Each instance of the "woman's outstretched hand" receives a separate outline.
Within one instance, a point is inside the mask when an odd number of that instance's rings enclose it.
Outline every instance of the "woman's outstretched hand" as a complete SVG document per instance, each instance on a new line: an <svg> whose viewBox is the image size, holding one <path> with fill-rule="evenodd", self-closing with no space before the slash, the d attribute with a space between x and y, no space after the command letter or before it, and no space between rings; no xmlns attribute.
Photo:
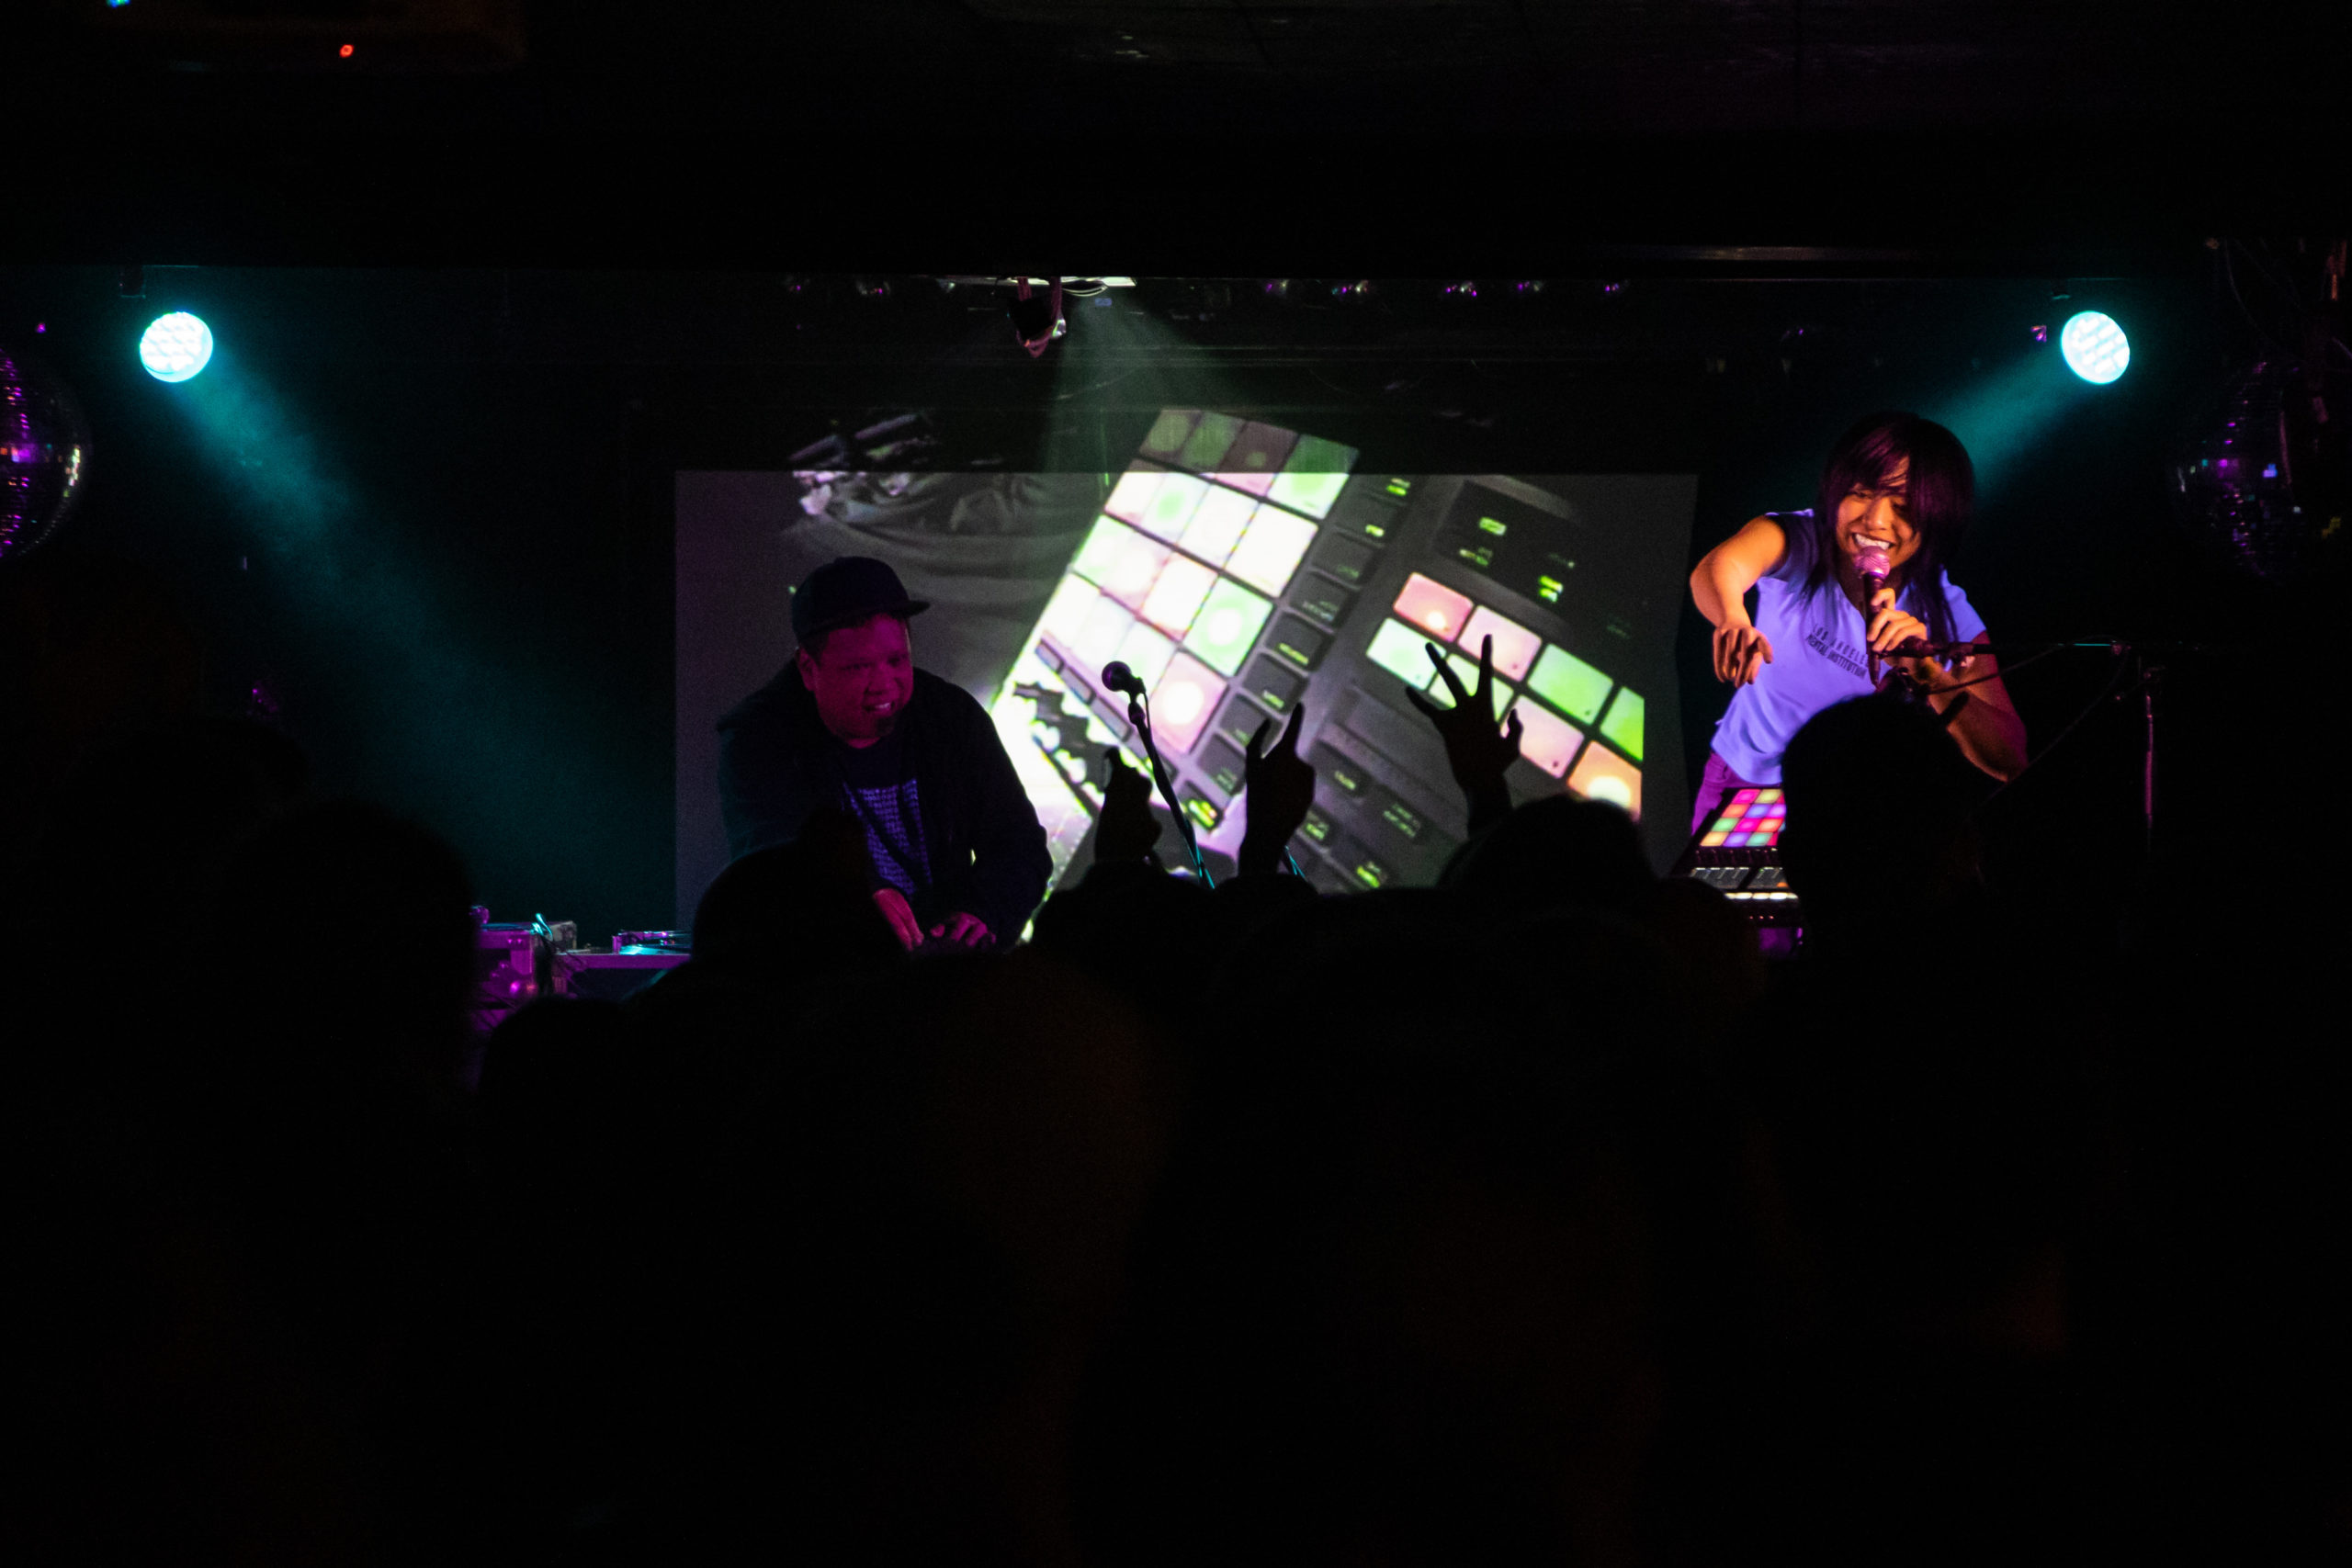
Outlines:
<svg viewBox="0 0 2352 1568"><path fill-rule="evenodd" d="M1714 667L1718 679L1737 684L1752 683L1757 678L1762 665L1773 662L1773 650L1768 638L1749 622L1727 620L1714 631L1713 645Z"/></svg>

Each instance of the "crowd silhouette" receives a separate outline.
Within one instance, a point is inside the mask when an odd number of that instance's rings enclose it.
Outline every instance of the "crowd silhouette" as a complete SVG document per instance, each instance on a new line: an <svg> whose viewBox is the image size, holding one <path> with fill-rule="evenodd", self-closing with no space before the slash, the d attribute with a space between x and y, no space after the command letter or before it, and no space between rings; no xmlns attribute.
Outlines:
<svg viewBox="0 0 2352 1568"><path fill-rule="evenodd" d="M466 1088L473 952L465 868L431 829L368 804L313 797L300 750L265 727L191 718L143 723L60 764L8 862L10 1155L20 1321L8 1403L21 1440L6 1529L12 1561L362 1563L1672 1564L2301 1559L2352 1544L2344 1441L2306 1436L2350 1382L2330 1262L2345 1243L2344 1077L2335 1052L2222 1048L2324 997L2276 885L2236 883L2237 932L2190 936L2213 885L2154 886L2130 936L2052 955L1984 874L1966 769L1931 715L1872 698L1824 712L1789 750L1787 867L1807 911L1805 951L1772 964L1721 894L1652 873L1623 811L1566 795L1511 806L1483 690L1431 708L1478 829L1435 887L1319 897L1280 863L1314 789L1291 732L1252 743L1242 873L1212 890L1160 868L1142 777L1115 776L1091 871L1038 911L1033 942L1004 953L905 955L865 896L856 825L834 818L729 866L701 904L691 961L625 1001L540 999L498 1026Z"/></svg>

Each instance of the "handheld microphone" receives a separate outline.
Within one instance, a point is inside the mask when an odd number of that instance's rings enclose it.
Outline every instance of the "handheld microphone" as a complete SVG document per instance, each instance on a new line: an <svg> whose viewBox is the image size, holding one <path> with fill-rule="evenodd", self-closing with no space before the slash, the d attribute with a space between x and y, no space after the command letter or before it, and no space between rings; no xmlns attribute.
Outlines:
<svg viewBox="0 0 2352 1568"><path fill-rule="evenodd" d="M1867 545L1858 552L1855 559L1856 569L1865 584L1868 597L1873 597L1884 586L1891 570L1891 563L1886 550L1878 545ZM1866 649L1870 663L1870 678L1875 682L1878 677L1879 653L1874 649ZM1871 613L1866 606L1863 612L1866 631L1871 616Z"/></svg>
<svg viewBox="0 0 2352 1568"><path fill-rule="evenodd" d="M1140 699L1146 694L1145 685L1125 661L1114 661L1103 667L1100 673L1100 682L1105 688Z"/></svg>

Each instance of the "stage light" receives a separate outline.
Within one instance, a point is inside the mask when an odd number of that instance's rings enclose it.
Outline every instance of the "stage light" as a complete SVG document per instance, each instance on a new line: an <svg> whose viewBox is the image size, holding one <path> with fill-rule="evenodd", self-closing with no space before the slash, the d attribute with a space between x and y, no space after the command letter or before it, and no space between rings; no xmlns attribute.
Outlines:
<svg viewBox="0 0 2352 1568"><path fill-rule="evenodd" d="M2122 329L2112 318L2099 311L2081 311L2068 319L2060 332L2062 353L2070 369L2084 380L2099 385L2113 383L2123 374L2130 361L2129 342Z"/></svg>
<svg viewBox="0 0 2352 1568"><path fill-rule="evenodd" d="M355 46L349 43L340 45L338 51L338 57L345 59L353 58L355 51Z"/></svg>
<svg viewBox="0 0 2352 1568"><path fill-rule="evenodd" d="M140 357L146 370L158 380L172 383L187 381L204 370L212 355L214 344L209 328L197 316L185 311L173 311L156 319L145 331L140 344Z"/></svg>

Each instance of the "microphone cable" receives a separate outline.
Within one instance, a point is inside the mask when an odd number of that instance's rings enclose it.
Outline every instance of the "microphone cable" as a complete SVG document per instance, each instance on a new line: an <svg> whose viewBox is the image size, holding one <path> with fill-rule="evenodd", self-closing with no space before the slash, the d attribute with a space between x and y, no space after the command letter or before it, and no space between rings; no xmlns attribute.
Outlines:
<svg viewBox="0 0 2352 1568"><path fill-rule="evenodd" d="M2110 676L2091 701L2011 778L2004 782L1981 803L1979 811L1992 806L2055 750L2114 694L2123 676L2131 667L2133 657L2128 652L2118 652Z"/></svg>

